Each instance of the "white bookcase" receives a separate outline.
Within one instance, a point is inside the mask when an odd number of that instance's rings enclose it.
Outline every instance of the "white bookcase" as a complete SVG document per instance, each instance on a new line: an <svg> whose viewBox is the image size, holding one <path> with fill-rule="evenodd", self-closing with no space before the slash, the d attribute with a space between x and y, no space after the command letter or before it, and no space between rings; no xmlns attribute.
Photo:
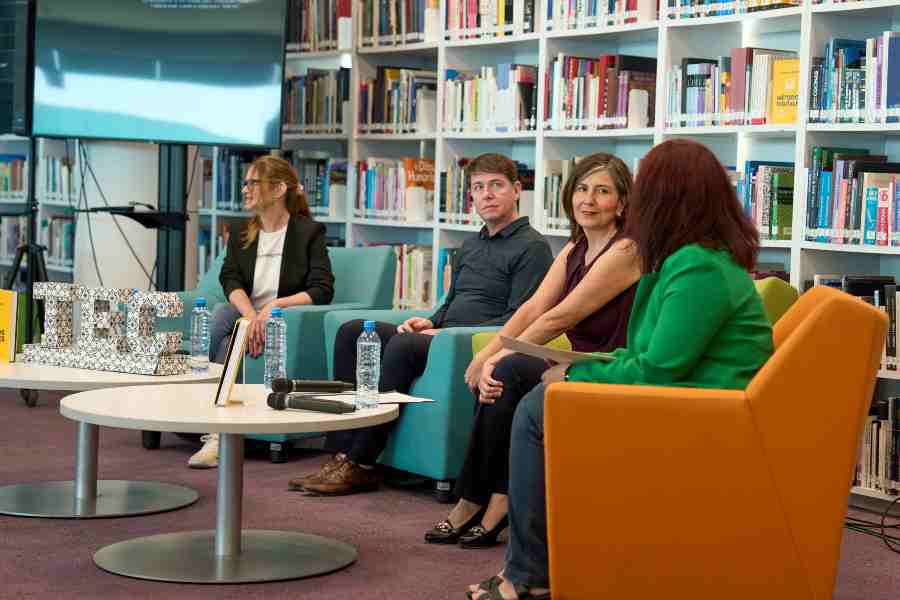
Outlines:
<svg viewBox="0 0 900 600"><path fill-rule="evenodd" d="M67 243L70 252L74 253L75 235L74 224L77 220L73 209L77 208L79 199L78 146L77 141L39 138L36 148L39 158L35 175L35 191L39 207L37 218L38 232L38 243L47 243L42 237L42 224L60 216L71 218L73 225L65 236L68 241L56 243ZM52 281L72 282L74 276L73 259L64 259L58 254L62 246L57 245L56 249L50 248L45 257L48 275ZM25 210L28 185L26 165L21 175L21 189L17 191L0 191L0 208L5 211ZM0 154L24 155L27 160L31 161L29 139L12 135L0 136ZM13 256L7 252L6 228L0 234L2 249L0 261L0 277L4 283L12 264ZM64 163L69 165L66 170L60 170Z"/></svg>
<svg viewBox="0 0 900 600"><path fill-rule="evenodd" d="M349 158L350 170L364 157L426 157L436 159L435 188L449 159L492 151L501 152L536 169L534 201L520 208L547 237L556 252L565 244L566 233L548 230L542 222L544 162L600 151L615 153L633 168L652 146L670 138L687 137L700 141L713 150L723 163L741 168L745 160L762 159L795 162L796 170L792 240L764 240L760 262L781 263L791 272L792 282L798 288L815 273L832 272L900 274L900 248L866 248L804 241L806 178L810 148L816 145L847 145L865 147L900 160L900 125L838 124L807 124L810 57L822 55L826 41L832 37L866 38L888 30L900 30L900 0L871 0L817 4L716 17L668 19L666 0L661 1L659 20L579 30L546 31L547 0L537 0L535 32L514 37L497 37L469 40L447 40L442 21L438 41L397 46L369 47L307 54L290 51L286 62L288 72L305 64L352 66L349 130L339 135L284 134L284 148L331 150ZM444 133L437 117L438 131L412 134L361 134L357 127L359 80L373 75L376 65L430 67L438 70L438 116L443 105L444 77L447 68L471 69L505 62L538 65L538 121L536 131ZM666 72L684 57L716 57L742 45L798 51L801 63L800 95L796 125L666 127ZM658 64L654 127L592 131L553 131L544 122L544 74L552 58L559 52L590 56L616 52L657 58ZM383 242L432 244L435 262L441 248L459 246L478 227L441 223L438 216L440 192L437 188L433 220L425 223L410 224L353 217L354 177L349 176L346 218L333 219L328 228L343 236L348 245ZM358 22L359 2L354 2L354 28ZM213 210L210 218L231 218Z"/></svg>

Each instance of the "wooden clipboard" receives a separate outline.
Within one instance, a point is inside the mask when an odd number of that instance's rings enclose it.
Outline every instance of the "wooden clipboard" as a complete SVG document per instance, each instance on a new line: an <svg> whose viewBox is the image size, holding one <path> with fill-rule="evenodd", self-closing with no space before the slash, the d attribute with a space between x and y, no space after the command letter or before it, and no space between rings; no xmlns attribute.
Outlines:
<svg viewBox="0 0 900 600"><path fill-rule="evenodd" d="M246 351L249 337L248 333L250 324L249 320L242 318L236 321L229 343L224 366L218 385L214 402L215 406L226 406L230 401L231 394L241 362Z"/></svg>

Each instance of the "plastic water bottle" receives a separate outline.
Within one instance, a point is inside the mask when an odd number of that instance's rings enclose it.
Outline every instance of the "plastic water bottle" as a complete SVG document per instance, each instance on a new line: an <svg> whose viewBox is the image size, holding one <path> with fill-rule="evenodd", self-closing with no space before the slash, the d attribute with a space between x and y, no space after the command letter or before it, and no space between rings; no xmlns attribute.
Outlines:
<svg viewBox="0 0 900 600"><path fill-rule="evenodd" d="M367 319L364 323L364 329L357 342L357 377L356 404L357 408L372 408L378 406L378 394L380 374L380 354L381 344L380 339L375 329L375 322Z"/></svg>
<svg viewBox="0 0 900 600"><path fill-rule="evenodd" d="M286 325L282 315L282 310L279 306L271 310L271 315L266 324L264 387L271 392L272 386L272 381L277 378L286 378L286 356Z"/></svg>
<svg viewBox="0 0 900 600"><path fill-rule="evenodd" d="M199 375L208 373L210 337L209 326L210 314L207 308L206 298L200 297L195 301L195 306L192 312L191 329L191 350L190 365L192 373Z"/></svg>

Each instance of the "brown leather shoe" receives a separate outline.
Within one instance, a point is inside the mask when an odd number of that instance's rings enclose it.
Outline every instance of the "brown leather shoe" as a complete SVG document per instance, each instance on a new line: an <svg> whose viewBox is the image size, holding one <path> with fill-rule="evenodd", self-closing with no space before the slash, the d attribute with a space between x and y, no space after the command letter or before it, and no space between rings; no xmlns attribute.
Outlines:
<svg viewBox="0 0 900 600"><path fill-rule="evenodd" d="M337 453L315 473L298 478L289 480L289 490L294 491L303 491L307 484L321 481L325 477L331 472L337 468L347 460L346 455Z"/></svg>
<svg viewBox="0 0 900 600"><path fill-rule="evenodd" d="M380 474L374 469L365 469L349 460L345 460L342 464L327 474L320 480L306 484L304 487L305 491L324 495L345 495L376 490L380 482Z"/></svg>

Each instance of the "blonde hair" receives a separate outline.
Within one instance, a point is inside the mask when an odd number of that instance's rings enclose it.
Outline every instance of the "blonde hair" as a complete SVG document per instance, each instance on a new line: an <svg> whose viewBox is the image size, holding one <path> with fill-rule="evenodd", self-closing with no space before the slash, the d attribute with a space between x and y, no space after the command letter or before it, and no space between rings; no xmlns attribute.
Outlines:
<svg viewBox="0 0 900 600"><path fill-rule="evenodd" d="M265 185L267 192L272 187L281 183L285 184L286 188L284 199L286 209L293 216L304 216L309 218L311 215L305 192L301 191L297 174L295 170L289 162L281 158L270 155L263 155L254 160L250 168L255 170L256 178L261 181L261 185ZM247 222L242 235L242 246L245 250L256 241L261 225L259 215L255 215Z"/></svg>

